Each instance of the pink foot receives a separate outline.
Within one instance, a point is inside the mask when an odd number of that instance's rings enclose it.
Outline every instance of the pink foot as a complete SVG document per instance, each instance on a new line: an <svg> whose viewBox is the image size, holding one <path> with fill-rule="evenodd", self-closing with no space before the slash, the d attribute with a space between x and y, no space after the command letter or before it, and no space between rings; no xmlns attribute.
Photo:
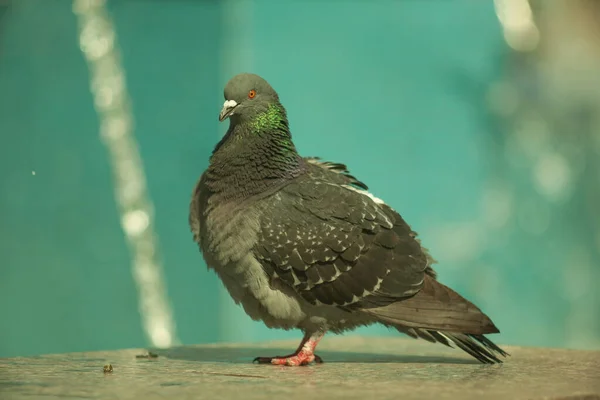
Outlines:
<svg viewBox="0 0 600 400"><path fill-rule="evenodd" d="M323 363L322 359L318 355L314 354L314 350L319 341L323 337L324 333L320 333L310 336L306 335L296 352L287 356L265 357L258 357L254 359L254 363L264 364L268 364L290 366L302 366L307 365L312 362Z"/></svg>
<svg viewBox="0 0 600 400"><path fill-rule="evenodd" d="M268 364L290 366L304 366L309 364L313 361L317 363L323 363L322 359L318 355L312 354L306 354L302 352L296 355L292 355L281 357L280 356L274 357L258 357L254 359L254 362L261 364Z"/></svg>

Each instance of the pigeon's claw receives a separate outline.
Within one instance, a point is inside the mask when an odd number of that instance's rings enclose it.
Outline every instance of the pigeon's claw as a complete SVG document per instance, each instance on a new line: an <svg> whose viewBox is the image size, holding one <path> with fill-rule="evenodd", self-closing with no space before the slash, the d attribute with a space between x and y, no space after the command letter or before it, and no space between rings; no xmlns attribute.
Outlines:
<svg viewBox="0 0 600 400"><path fill-rule="evenodd" d="M286 356L266 357L256 357L254 360L255 363L262 364L268 364L288 366L304 366L309 364L313 362L318 363L324 363L321 357L315 354L309 354L302 352L298 354L291 354Z"/></svg>
<svg viewBox="0 0 600 400"><path fill-rule="evenodd" d="M324 363L321 357L315 354L308 354L301 351L300 353L296 354L291 354L286 356L266 357L256 357L254 360L255 363L262 364L268 364L288 366L304 366L310 364L311 362L320 363Z"/></svg>
<svg viewBox="0 0 600 400"><path fill-rule="evenodd" d="M302 366L307 365L313 362L319 363L323 363L322 358L315 354L314 351L319 341L323 336L325 334L320 332L312 335L306 335L295 353L286 356L266 357L256 357L253 362L261 364L268 364L288 366Z"/></svg>

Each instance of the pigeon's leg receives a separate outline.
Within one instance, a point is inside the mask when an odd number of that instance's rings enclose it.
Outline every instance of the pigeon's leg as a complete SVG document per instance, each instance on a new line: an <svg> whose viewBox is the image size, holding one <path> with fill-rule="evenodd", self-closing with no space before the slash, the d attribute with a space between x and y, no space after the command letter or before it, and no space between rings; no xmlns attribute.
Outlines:
<svg viewBox="0 0 600 400"><path fill-rule="evenodd" d="M280 365L293 366L306 365L314 361L318 363L323 363L322 359L314 353L315 348L326 332L318 332L311 334L305 334L305 335L297 350L292 354L286 356L266 357L258 357L253 360L260 364L271 363L269 364Z"/></svg>

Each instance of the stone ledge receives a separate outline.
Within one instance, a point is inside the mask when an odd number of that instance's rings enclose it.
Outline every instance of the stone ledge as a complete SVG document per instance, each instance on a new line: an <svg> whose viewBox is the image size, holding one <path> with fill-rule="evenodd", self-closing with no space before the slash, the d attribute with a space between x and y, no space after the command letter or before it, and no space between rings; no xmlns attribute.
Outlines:
<svg viewBox="0 0 600 400"><path fill-rule="evenodd" d="M285 367L251 364L253 357L287 354L295 349L298 343L289 341L252 345L245 344L189 346L153 351L159 357L141 360L135 356L148 352L140 349L52 355L24 358L0 359L0 399L30 399L38 397L45 399L73 398L150 399L236 399L240 397L246 400L283 396L287 399L313 398L376 399L539 399L600 400L600 351L585 351L505 346L511 356L502 365L481 365L460 351L418 340L395 338L335 337L329 336L317 348L326 363L304 367ZM111 363L113 372L103 373L103 366Z"/></svg>

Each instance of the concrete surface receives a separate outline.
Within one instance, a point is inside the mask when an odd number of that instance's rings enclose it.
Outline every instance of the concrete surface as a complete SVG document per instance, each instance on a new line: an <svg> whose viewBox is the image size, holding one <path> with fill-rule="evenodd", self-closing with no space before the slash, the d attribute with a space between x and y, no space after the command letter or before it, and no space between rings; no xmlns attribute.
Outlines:
<svg viewBox="0 0 600 400"><path fill-rule="evenodd" d="M156 351L157 358L135 358L148 352L142 350L129 350L51 355L27 358L0 359L0 399L136 399L263 399L282 396L287 399L401 399L600 399L600 351L585 351L506 347L511 355L503 365L480 365L459 351L417 340L396 338L326 337L317 349L326 363L304 367L286 367L251 364L253 357L287 354L296 348L297 342L282 342L258 345L216 345L183 347Z"/></svg>

